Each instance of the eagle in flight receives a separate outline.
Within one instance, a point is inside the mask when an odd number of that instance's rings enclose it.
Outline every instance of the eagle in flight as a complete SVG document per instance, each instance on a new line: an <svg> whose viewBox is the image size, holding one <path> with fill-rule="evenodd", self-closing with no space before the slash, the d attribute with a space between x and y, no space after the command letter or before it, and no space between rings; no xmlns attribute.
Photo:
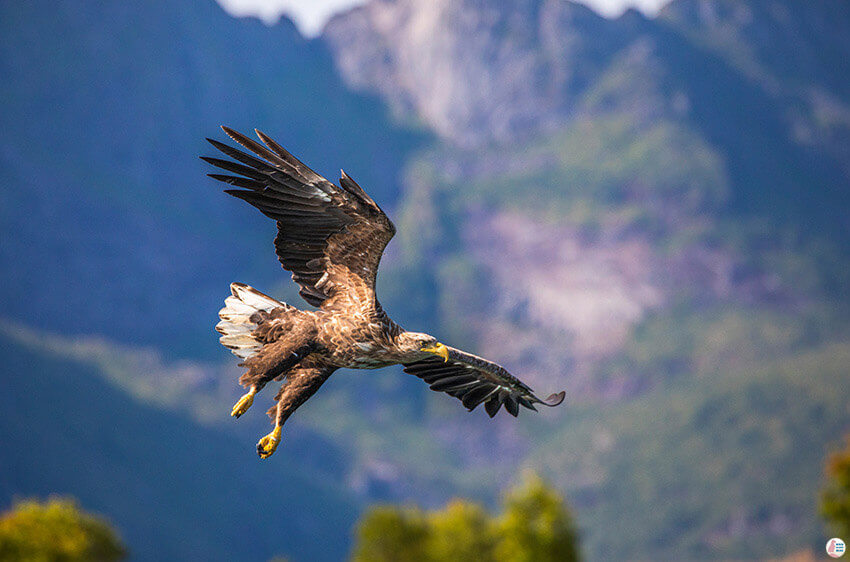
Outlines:
<svg viewBox="0 0 850 562"><path fill-rule="evenodd" d="M492 418L502 406L515 417L520 405L535 411L535 403L553 407L564 401L564 391L540 400L530 388L495 363L440 343L432 335L407 331L390 319L376 297L375 283L382 252L397 230L388 217L354 180L342 172L338 187L320 176L259 130L255 132L264 145L224 126L224 133L257 157L210 138L208 142L233 160L203 157L205 161L230 173L208 175L236 188L224 192L244 200L277 222L276 253L284 269L292 272L292 278L300 287L300 295L318 310L300 310L241 283L233 283L216 327L222 344L244 360L240 365L248 369L238 381L249 391L233 406L231 415L238 418L252 405L255 394L273 380L284 381L269 412L275 428L256 444L260 458L269 458L279 446L282 424L339 368L374 369L402 363L405 371L424 380L433 389L458 398L471 411L481 404Z"/></svg>

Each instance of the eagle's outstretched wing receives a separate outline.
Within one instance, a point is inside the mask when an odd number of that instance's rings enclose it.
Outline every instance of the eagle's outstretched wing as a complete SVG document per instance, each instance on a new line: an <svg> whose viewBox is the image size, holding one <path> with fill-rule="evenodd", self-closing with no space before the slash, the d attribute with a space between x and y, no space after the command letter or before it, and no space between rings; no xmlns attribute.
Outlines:
<svg viewBox="0 0 850 562"><path fill-rule="evenodd" d="M320 306L328 299L341 291L351 294L356 300L373 299L377 271L383 251L395 232L393 223L359 185L342 172L339 187L320 176L263 133L255 131L265 146L227 127L221 127L231 138L261 158L257 158L214 139L207 139L211 144L238 162L208 157L201 157L207 162L237 175L208 174L214 178L241 189L227 189L226 193L245 200L277 222L278 232L275 242L276 252L283 268L292 272L292 279L301 286L300 294L311 305Z"/></svg>
<svg viewBox="0 0 850 562"><path fill-rule="evenodd" d="M503 403L507 412L516 417L520 405L536 411L534 404L538 403L548 406L558 406L564 399L565 395L564 391L550 395L546 400L539 399L530 388L513 376L499 365L474 355L447 346L448 352L448 361L438 356L403 365L405 372L415 375L429 384L432 390L445 392L459 399L470 411L483 403L486 411L490 417L494 417Z"/></svg>

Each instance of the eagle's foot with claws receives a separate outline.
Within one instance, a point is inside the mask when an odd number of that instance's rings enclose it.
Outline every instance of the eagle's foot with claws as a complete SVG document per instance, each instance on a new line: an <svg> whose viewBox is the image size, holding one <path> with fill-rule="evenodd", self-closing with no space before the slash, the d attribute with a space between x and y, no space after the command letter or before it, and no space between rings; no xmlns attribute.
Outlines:
<svg viewBox="0 0 850 562"><path fill-rule="evenodd" d="M276 450L280 442L281 430L281 426L276 426L272 432L260 439L257 445L257 452L261 459L269 458Z"/></svg>
<svg viewBox="0 0 850 562"><path fill-rule="evenodd" d="M238 402L234 405L232 409L231 416L238 418L246 412L250 408L253 403L255 393L254 389L241 397Z"/></svg>

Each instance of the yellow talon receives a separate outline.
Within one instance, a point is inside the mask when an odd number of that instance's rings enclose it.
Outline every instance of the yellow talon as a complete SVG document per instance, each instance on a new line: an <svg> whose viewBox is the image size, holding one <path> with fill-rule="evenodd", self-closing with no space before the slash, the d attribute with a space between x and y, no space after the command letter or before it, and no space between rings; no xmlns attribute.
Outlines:
<svg viewBox="0 0 850 562"><path fill-rule="evenodd" d="M261 459L269 458L276 450L280 442L281 428L280 426L276 426L272 432L260 439L257 445L257 452Z"/></svg>
<svg viewBox="0 0 850 562"><path fill-rule="evenodd" d="M231 416L238 418L246 412L250 408L253 403L255 393L254 389L241 397L239 400L234 406L231 413Z"/></svg>

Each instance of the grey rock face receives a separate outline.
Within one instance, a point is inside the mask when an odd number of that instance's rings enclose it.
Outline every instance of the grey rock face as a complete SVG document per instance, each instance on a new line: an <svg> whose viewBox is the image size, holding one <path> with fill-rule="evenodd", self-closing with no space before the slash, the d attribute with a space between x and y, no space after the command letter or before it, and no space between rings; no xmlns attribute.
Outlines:
<svg viewBox="0 0 850 562"><path fill-rule="evenodd" d="M399 1L375 1L331 20L322 35L333 52L339 71L351 87L377 93L388 100L397 116L419 120L445 138L467 146L493 141L504 141L527 132L552 129L568 117L577 94L601 72L602 64L630 35L584 6L560 0L515 0L511 2L435 0L431 2Z"/></svg>

